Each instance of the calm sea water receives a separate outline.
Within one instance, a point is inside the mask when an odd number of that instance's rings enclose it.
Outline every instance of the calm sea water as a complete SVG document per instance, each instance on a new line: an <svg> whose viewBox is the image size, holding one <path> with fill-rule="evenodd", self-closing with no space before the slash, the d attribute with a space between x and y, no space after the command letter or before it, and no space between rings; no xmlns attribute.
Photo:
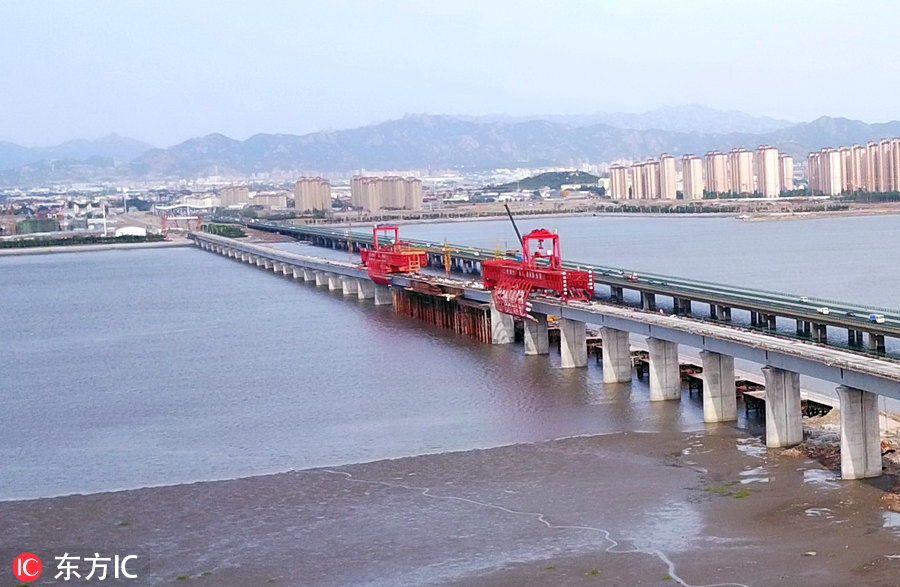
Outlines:
<svg viewBox="0 0 900 587"><path fill-rule="evenodd" d="M335 294L196 249L97 252L0 258L0 296L4 311L0 377L0 500L228 478L324 465L618 431L703 429L699 398L685 395L681 403L649 403L645 383L603 386L598 365L578 370L559 370L557 357L524 357L520 346L486 346L393 314L390 309ZM842 298L893 306L900 276L891 258L900 240L900 218L887 217L800 222L743 223L727 219L563 218L522 222L524 229L540 226L560 228L566 257L661 272ZM506 222L404 226L405 235L490 246L512 233Z"/></svg>

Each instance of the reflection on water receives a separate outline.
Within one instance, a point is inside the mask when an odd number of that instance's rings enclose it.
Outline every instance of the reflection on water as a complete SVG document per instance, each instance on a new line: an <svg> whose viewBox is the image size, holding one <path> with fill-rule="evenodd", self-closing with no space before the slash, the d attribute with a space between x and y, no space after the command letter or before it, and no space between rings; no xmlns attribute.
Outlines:
<svg viewBox="0 0 900 587"><path fill-rule="evenodd" d="M0 355L0 390L5 408L0 414L0 498L31 497L223 478L392 457L620 431L704 430L700 395L677 402L649 402L645 382L603 386L599 366L592 362L587 369L560 369L558 353L545 357L523 357L521 345L484 346L377 307L195 249L170 249L0 258L0 298L6 302L4 350Z"/></svg>

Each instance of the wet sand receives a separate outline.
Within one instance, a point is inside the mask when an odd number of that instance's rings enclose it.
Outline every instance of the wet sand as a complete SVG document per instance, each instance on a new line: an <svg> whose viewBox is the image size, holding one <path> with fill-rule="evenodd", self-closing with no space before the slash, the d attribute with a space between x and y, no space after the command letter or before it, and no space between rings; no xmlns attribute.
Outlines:
<svg viewBox="0 0 900 587"><path fill-rule="evenodd" d="M65 551L87 555L100 552L138 555L138 584L285 585L541 584L554 585L777 585L892 585L900 574L900 548L900 530L878 503L886 482L844 482L812 460L767 453L758 440L726 425L701 433L623 433L408 458L223 481L15 502L0 502L0 558L8 560L25 549L49 559Z"/></svg>

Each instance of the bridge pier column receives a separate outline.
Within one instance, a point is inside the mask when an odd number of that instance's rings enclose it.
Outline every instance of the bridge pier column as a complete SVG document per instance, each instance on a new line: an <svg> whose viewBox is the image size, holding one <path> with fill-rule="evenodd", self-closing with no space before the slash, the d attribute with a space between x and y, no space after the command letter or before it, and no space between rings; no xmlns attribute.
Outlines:
<svg viewBox="0 0 900 587"><path fill-rule="evenodd" d="M868 335L868 347L869 351L876 353L884 353L886 349L885 345L884 336L876 334L870 332Z"/></svg>
<svg viewBox="0 0 900 587"><path fill-rule="evenodd" d="M251 258L251 255L248 253L242 253L241 256L241 261L245 262L249 262Z"/></svg>
<svg viewBox="0 0 900 587"><path fill-rule="evenodd" d="M374 295L374 305L392 305L393 301L392 294L388 285L375 284Z"/></svg>
<svg viewBox="0 0 900 587"><path fill-rule="evenodd" d="M547 314L532 313L536 320L524 319L524 337L525 355L543 355L549 353L549 340Z"/></svg>
<svg viewBox="0 0 900 587"><path fill-rule="evenodd" d="M564 318L560 318L559 322L560 338L561 368L570 368L585 367L587 363L586 326L584 322Z"/></svg>
<svg viewBox="0 0 900 587"><path fill-rule="evenodd" d="M750 322L751 326L758 326L759 324L759 317L758 313L754 311L750 311Z"/></svg>
<svg viewBox="0 0 900 587"><path fill-rule="evenodd" d="M646 339L649 347L650 395L650 401L660 401L680 399L681 391L681 381L678 350L678 344L650 337Z"/></svg>
<svg viewBox="0 0 900 587"><path fill-rule="evenodd" d="M374 298L375 292L375 283L367 279L360 278L358 281L358 299L362 300L365 299L370 299Z"/></svg>
<svg viewBox="0 0 900 587"><path fill-rule="evenodd" d="M302 270L303 281L308 282L317 281L316 272L310 269L304 268Z"/></svg>
<svg viewBox="0 0 900 587"><path fill-rule="evenodd" d="M838 386L836 390L840 400L841 440L841 473L843 479L857 479L881 476L882 472L882 463L877 401L877 394L846 386Z"/></svg>
<svg viewBox="0 0 900 587"><path fill-rule="evenodd" d="M692 308L691 300L683 298L677 298L677 297L673 299L674 305L674 314L691 314Z"/></svg>
<svg viewBox="0 0 900 587"><path fill-rule="evenodd" d="M814 342L824 343L823 344L827 343L827 326L824 324L812 324L812 334Z"/></svg>
<svg viewBox="0 0 900 587"><path fill-rule="evenodd" d="M490 310L492 341L493 344L510 344L514 342L514 320L513 316L502 312L497 309L491 301Z"/></svg>
<svg viewBox="0 0 900 587"><path fill-rule="evenodd" d="M796 332L798 336L806 336L810 335L811 326L810 322L805 320L797 319L796 322Z"/></svg>
<svg viewBox="0 0 900 587"><path fill-rule="evenodd" d="M255 255L255 263L257 267L265 267L265 259L262 257L257 255L256 257Z"/></svg>
<svg viewBox="0 0 900 587"><path fill-rule="evenodd" d="M344 296L353 295L358 295L358 279L354 277L342 276L342 291Z"/></svg>
<svg viewBox="0 0 900 587"><path fill-rule="evenodd" d="M735 375L734 368L734 357L704 350L699 352L702 360L703 396L703 413L705 422L720 422L737 420Z"/></svg>
<svg viewBox="0 0 900 587"><path fill-rule="evenodd" d="M607 327L601 327L603 383L623 383L631 381L632 362L630 351L629 334L628 332Z"/></svg>
<svg viewBox="0 0 900 587"><path fill-rule="evenodd" d="M796 445L802 441L802 420L799 373L781 369L770 366L762 367L765 381L766 435L766 446L772 448L784 448Z"/></svg>
<svg viewBox="0 0 900 587"><path fill-rule="evenodd" d="M328 282L328 274L324 272L320 271L314 272L315 282L316 286L327 286Z"/></svg>
<svg viewBox="0 0 900 587"><path fill-rule="evenodd" d="M768 330L775 331L777 330L777 316L773 314L766 315L767 326L766 324Z"/></svg>
<svg viewBox="0 0 900 587"><path fill-rule="evenodd" d="M285 263L283 264L282 265L282 272L284 276L287 276L292 275L293 270L292 266L286 263Z"/></svg>
<svg viewBox="0 0 900 587"><path fill-rule="evenodd" d="M859 347L863 346L863 335L862 331L857 330L853 329L848 329L848 345L852 347Z"/></svg>
<svg viewBox="0 0 900 587"><path fill-rule="evenodd" d="M272 269L274 273L281 273L282 271L282 262L272 261L271 264L271 269Z"/></svg>
<svg viewBox="0 0 900 587"><path fill-rule="evenodd" d="M294 266L293 268L292 266L292 275L293 279L297 280L298 279L302 279L303 274L303 270L302 268L298 266Z"/></svg>
<svg viewBox="0 0 900 587"><path fill-rule="evenodd" d="M731 308L727 306L723 306L719 305L718 308L718 316L720 320L725 321L732 321Z"/></svg>
<svg viewBox="0 0 900 587"><path fill-rule="evenodd" d="M719 311L719 306L715 304L709 304L709 311L710 317L713 321L718 319Z"/></svg>
<svg viewBox="0 0 900 587"><path fill-rule="evenodd" d="M616 302L622 302L624 298L623 288L619 286L610 286L611 292L611 299Z"/></svg>
<svg viewBox="0 0 900 587"><path fill-rule="evenodd" d="M641 302L643 310L651 310L651 311L656 309L656 297L654 293L645 292L641 292Z"/></svg>
<svg viewBox="0 0 900 587"><path fill-rule="evenodd" d="M327 282L329 291L335 291L342 290L343 286L341 276L337 274L329 273L327 275Z"/></svg>

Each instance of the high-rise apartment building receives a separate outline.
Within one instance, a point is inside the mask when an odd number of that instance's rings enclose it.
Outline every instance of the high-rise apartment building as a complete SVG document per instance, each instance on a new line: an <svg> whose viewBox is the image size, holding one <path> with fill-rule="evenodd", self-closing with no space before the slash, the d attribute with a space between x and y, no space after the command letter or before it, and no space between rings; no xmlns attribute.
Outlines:
<svg viewBox="0 0 900 587"><path fill-rule="evenodd" d="M631 184L632 188L631 195L631 199L645 199L646 197L645 175L643 171L643 163L637 163L631 166Z"/></svg>
<svg viewBox="0 0 900 587"><path fill-rule="evenodd" d="M219 189L220 204L224 207L243 205L250 202L250 189L246 186L230 186Z"/></svg>
<svg viewBox="0 0 900 587"><path fill-rule="evenodd" d="M794 190L794 165L793 158L789 155L783 153L779 155L779 183L781 192L786 192Z"/></svg>
<svg viewBox="0 0 900 587"><path fill-rule="evenodd" d="M850 147L825 148L817 153L810 153L808 157L808 176L809 186L812 193L831 195L854 191L877 192L900 191L900 138L891 138L876 142L870 141L864 146L855 144Z"/></svg>
<svg viewBox="0 0 900 587"><path fill-rule="evenodd" d="M764 198L773 198L778 196L781 190L781 178L779 168L779 154L777 148L765 145L758 148L756 157L757 163L757 190Z"/></svg>
<svg viewBox="0 0 900 587"><path fill-rule="evenodd" d="M753 193L754 189L753 180L753 153L745 149L733 149L728 155L728 167L731 191L738 193L748 194Z"/></svg>
<svg viewBox="0 0 900 587"><path fill-rule="evenodd" d="M644 189L645 199L658 199L660 196L660 165L659 161L653 160L648 160L642 164L642 168Z"/></svg>
<svg viewBox="0 0 900 587"><path fill-rule="evenodd" d="M660 192L659 196L664 199L671 199L673 200L677 198L677 177L675 159L667 154L661 154L659 162L659 178Z"/></svg>
<svg viewBox="0 0 900 587"><path fill-rule="evenodd" d="M728 157L724 154L713 150L705 155L705 166L706 188L709 192L720 193L731 192L730 177L728 169Z"/></svg>
<svg viewBox="0 0 900 587"><path fill-rule="evenodd" d="M883 192L891 191L893 184L892 161L890 140L882 139L878 144L878 158L879 164L876 170L878 191Z"/></svg>
<svg viewBox="0 0 900 587"><path fill-rule="evenodd" d="M293 192L294 196L294 208L300 211L306 212L321 211L330 211L332 206L331 187L330 183L326 180L320 177L313 178L300 178L295 184Z"/></svg>
<svg viewBox="0 0 900 587"><path fill-rule="evenodd" d="M371 211L382 209L405 209L416 210L421 209L423 198L422 180L411 177L404 178L396 176L378 177L372 177L356 176L351 179L351 203L354 207L358 207Z"/></svg>
<svg viewBox="0 0 900 587"><path fill-rule="evenodd" d="M629 195L629 182L628 178L629 172L628 168L619 164L615 164L610 167L610 197L613 199L628 199Z"/></svg>
<svg viewBox="0 0 900 587"><path fill-rule="evenodd" d="M866 169L865 160L865 148L855 143L849 150L849 158L847 186L849 191L865 190L865 173Z"/></svg>
<svg viewBox="0 0 900 587"><path fill-rule="evenodd" d="M869 141L865 148L865 191L874 192L878 191L878 181L877 177L878 159L878 148L876 143Z"/></svg>
<svg viewBox="0 0 900 587"><path fill-rule="evenodd" d="M700 158L693 155L686 155L682 158L683 198L687 200L702 199L704 190L703 173L703 165Z"/></svg>

